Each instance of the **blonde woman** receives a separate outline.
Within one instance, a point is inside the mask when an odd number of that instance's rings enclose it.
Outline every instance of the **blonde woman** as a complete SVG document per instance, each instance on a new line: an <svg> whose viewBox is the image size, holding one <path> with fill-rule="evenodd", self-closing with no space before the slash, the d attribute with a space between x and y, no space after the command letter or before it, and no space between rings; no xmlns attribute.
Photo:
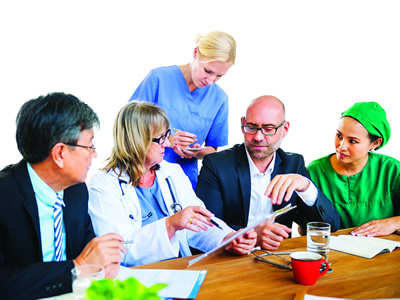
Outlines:
<svg viewBox="0 0 400 300"><path fill-rule="evenodd" d="M180 164L186 174L190 179L194 190L197 184L198 168L197 159L201 159L206 155L217 151L218 147L228 145L228 95L215 83L226 74L235 61L236 55L236 42L233 37L224 32L214 31L196 37L193 53L193 62L178 66L160 67L152 70L137 88L130 100L146 101L154 103L161 107L167 112L173 133L169 139L172 148L166 149L165 160ZM191 149L186 150L189 145Z"/></svg>
<svg viewBox="0 0 400 300"><path fill-rule="evenodd" d="M192 255L190 247L203 251L209 251L236 233L220 219L213 218L220 228L211 223L212 213L206 209L202 201L196 197L189 180L179 165L163 161L165 150L170 144L168 138L170 134L168 117L162 109L152 103L135 101L126 105L119 113L114 125L114 141L111 155L105 168L94 175L89 186L90 195L89 202L89 210L95 232L98 236L103 232L119 233L127 241L132 241L126 245L127 253L123 255L123 265L128 266L139 265L177 257ZM228 244L225 250L240 254L246 254L254 247L256 240L256 233L252 230Z"/></svg>

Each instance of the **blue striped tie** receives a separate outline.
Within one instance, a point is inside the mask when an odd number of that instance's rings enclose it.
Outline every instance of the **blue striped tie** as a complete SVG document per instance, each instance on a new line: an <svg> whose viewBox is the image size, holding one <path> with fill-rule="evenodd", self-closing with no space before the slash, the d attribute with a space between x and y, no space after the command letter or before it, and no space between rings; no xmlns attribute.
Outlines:
<svg viewBox="0 0 400 300"><path fill-rule="evenodd" d="M63 249L62 228L62 209L63 199L61 194L57 193L57 200L54 205L53 215L54 219L55 244L55 260L57 261L61 261L62 259L63 253Z"/></svg>

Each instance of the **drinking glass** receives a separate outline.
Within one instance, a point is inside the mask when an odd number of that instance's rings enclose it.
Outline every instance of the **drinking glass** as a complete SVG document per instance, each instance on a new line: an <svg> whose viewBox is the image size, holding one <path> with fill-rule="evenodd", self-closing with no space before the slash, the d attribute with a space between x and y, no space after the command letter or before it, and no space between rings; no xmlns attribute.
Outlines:
<svg viewBox="0 0 400 300"><path fill-rule="evenodd" d="M330 249L329 244L330 240L331 228L330 224L325 222L308 222L307 225L307 248L309 252L313 252L318 253L324 256L328 262L327 252L328 253ZM333 272L330 268L328 272Z"/></svg>
<svg viewBox="0 0 400 300"><path fill-rule="evenodd" d="M90 285L92 281L96 280L100 280L105 278L105 274L103 266L98 265L93 265L90 264L86 265L76 266L71 270L72 276L72 287L74 298L76 300L80 300L84 299L86 294L86 290Z"/></svg>

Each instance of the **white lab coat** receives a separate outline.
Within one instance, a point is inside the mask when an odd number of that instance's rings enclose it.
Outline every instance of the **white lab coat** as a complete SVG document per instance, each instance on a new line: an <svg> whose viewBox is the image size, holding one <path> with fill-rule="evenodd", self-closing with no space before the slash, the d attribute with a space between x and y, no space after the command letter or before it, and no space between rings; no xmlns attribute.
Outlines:
<svg viewBox="0 0 400 300"><path fill-rule="evenodd" d="M224 230L220 230L216 227L208 227L208 230L197 233L187 229L177 231L173 238L169 240L164 218L142 227L142 218L140 204L134 187L130 184L120 184L119 179L129 182L129 178L124 172L120 177L114 171L106 172L100 169L91 179L89 183L89 213L91 217L95 233L98 236L110 233L120 234L126 240L135 240L133 244L126 245L127 252L123 257L122 264L126 267L151 263L167 259L179 257L179 248L184 256L192 255L188 247L191 246L205 252L210 250L221 244L225 236L233 230L220 219L213 218ZM205 206L203 202L197 197L188 178L179 165L163 161L156 173L160 187L169 215L175 214L170 207L173 201L166 179L169 178L176 201L184 208L188 206Z"/></svg>

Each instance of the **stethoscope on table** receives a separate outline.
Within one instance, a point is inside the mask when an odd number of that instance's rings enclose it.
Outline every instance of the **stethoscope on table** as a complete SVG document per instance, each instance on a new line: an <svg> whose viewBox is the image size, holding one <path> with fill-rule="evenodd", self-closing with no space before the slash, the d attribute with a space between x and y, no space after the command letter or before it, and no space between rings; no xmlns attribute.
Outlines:
<svg viewBox="0 0 400 300"><path fill-rule="evenodd" d="M166 181L168 185L172 197L173 203L170 207L174 213L176 213L182 210L182 206L178 203L177 202L173 192L172 186L170 181L169 178L166 178ZM122 187L122 183L127 184L126 180L118 179L122 195L123 196L125 196L125 193ZM152 216L153 214L154 213L150 212L143 218L142 217L142 221L146 220ZM134 217L131 213L129 216L130 219L134 220Z"/></svg>

